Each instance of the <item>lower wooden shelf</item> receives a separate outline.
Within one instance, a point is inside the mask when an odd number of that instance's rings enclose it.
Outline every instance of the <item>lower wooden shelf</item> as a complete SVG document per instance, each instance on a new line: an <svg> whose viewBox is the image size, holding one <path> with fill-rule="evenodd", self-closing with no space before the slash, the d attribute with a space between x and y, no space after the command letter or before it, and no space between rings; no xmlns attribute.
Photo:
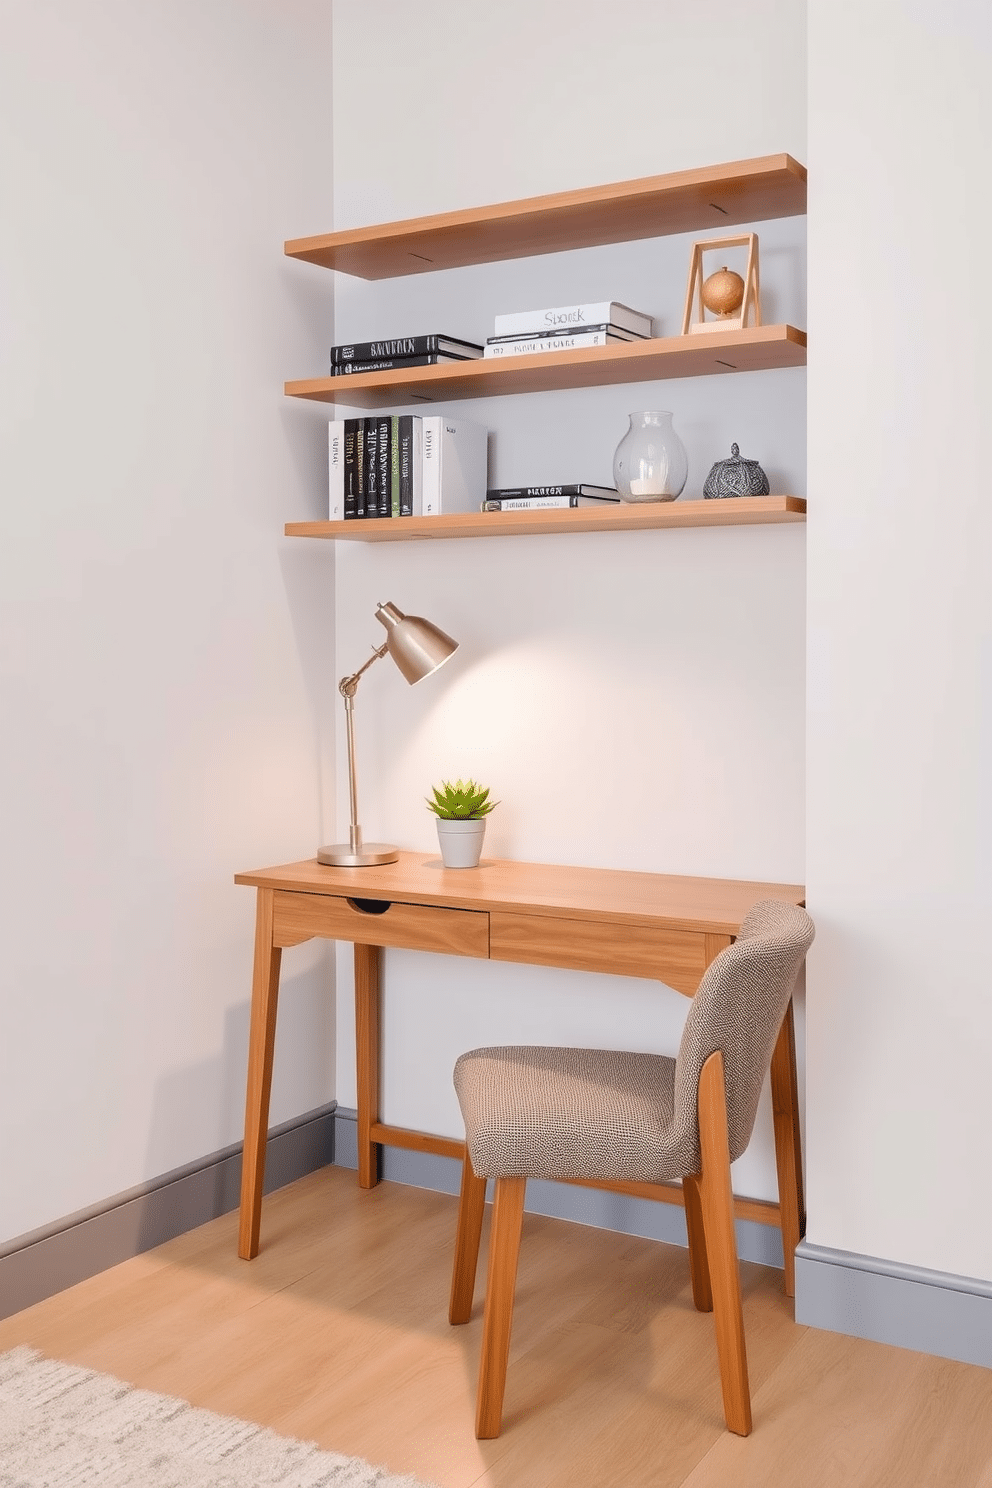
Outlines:
<svg viewBox="0 0 992 1488"><path fill-rule="evenodd" d="M481 512L422 517L286 523L286 536L373 542L595 532L672 528L775 524L805 521L806 499L784 494L757 497L646 503L608 503L604 506L507 512Z"/></svg>

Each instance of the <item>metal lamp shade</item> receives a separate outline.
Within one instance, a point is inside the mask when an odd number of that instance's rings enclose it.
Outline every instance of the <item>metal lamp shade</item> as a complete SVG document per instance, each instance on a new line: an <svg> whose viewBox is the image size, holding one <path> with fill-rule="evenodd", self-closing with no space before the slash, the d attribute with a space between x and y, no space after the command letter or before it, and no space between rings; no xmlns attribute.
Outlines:
<svg viewBox="0 0 992 1488"><path fill-rule="evenodd" d="M386 644L387 652L407 681L412 685L431 674L449 658L457 648L458 643L433 624L419 616L406 616L388 601L377 607L376 616L387 630Z"/></svg>

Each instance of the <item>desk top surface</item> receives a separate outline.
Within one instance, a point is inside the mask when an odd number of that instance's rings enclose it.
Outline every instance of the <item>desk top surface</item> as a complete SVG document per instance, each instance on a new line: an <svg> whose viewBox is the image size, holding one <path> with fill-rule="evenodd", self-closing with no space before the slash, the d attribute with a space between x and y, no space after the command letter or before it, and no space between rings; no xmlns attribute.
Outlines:
<svg viewBox="0 0 992 1488"><path fill-rule="evenodd" d="M633 871L538 864L485 858L473 869L445 869L438 855L403 852L395 863L360 869L323 866L314 859L236 874L236 884L350 898L367 898L486 911L511 911L532 915L670 926L712 933L735 934L749 909L759 900L772 898L802 905L806 893L803 885L682 876Z"/></svg>

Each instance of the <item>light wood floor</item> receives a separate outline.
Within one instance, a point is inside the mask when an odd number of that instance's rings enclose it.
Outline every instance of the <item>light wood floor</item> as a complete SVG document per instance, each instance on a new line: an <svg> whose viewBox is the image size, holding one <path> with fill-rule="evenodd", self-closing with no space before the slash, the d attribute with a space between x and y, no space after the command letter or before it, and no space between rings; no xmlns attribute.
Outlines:
<svg viewBox="0 0 992 1488"><path fill-rule="evenodd" d="M249 1264L236 1257L236 1216L232 1214L0 1322L0 1352L22 1343L132 1382L453 1488L732 1488L992 1488L992 1372L796 1326L778 1272L747 1263L742 1267L755 1429L746 1441L723 1430L712 1320L692 1308L685 1250L532 1216L525 1217L503 1435L482 1444L472 1434L481 1301L468 1327L449 1328L446 1313L456 1200L389 1183L362 1194L352 1173L330 1167L265 1199L261 1255Z"/></svg>

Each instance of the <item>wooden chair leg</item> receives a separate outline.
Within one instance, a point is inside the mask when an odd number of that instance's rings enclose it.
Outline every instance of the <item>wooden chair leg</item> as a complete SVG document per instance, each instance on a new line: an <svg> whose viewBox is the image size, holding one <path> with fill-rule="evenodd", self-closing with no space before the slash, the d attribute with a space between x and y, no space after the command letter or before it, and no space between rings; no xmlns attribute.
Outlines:
<svg viewBox="0 0 992 1488"><path fill-rule="evenodd" d="M715 1326L725 1417L728 1430L742 1436L750 1435L752 1422L738 1262L734 1226L728 1139L723 1054L718 1049L705 1061L700 1075L698 1101L701 1160L699 1188L713 1298Z"/></svg>
<svg viewBox="0 0 992 1488"><path fill-rule="evenodd" d="M479 1439L496 1438L500 1432L512 1318L513 1303L523 1215L526 1180L523 1176L496 1179L490 1242L488 1274L477 1404L476 1435Z"/></svg>
<svg viewBox="0 0 992 1488"><path fill-rule="evenodd" d="M790 1000L774 1049L770 1069L770 1082L772 1099L786 1295L795 1296L795 1251L805 1232L805 1216L793 1008Z"/></svg>
<svg viewBox="0 0 992 1488"><path fill-rule="evenodd" d="M691 1287L695 1307L702 1312L713 1311L713 1303L698 1175L688 1175L683 1178L683 1193L688 1242Z"/></svg>
<svg viewBox="0 0 992 1488"><path fill-rule="evenodd" d="M463 1165L457 1224L455 1250L449 1306L449 1322L454 1325L467 1323L471 1315L485 1204L486 1180L475 1175L467 1148Z"/></svg>

